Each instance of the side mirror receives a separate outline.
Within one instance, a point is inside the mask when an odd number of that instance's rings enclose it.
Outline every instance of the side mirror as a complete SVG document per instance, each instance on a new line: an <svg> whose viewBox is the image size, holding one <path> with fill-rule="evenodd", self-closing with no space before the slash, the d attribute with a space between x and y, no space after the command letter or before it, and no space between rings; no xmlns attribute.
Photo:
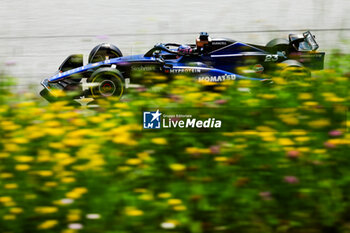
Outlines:
<svg viewBox="0 0 350 233"><path fill-rule="evenodd" d="M61 65L58 70L62 72L63 72L79 67L83 66L83 55L81 54L75 54L67 57Z"/></svg>

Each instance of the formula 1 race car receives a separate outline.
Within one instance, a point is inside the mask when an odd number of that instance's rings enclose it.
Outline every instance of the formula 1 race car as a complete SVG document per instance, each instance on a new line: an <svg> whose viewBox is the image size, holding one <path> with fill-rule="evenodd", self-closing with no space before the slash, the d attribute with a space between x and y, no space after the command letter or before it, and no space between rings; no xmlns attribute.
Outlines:
<svg viewBox="0 0 350 233"><path fill-rule="evenodd" d="M149 84L146 75L136 75L140 72L151 72L165 75L170 81L173 76L178 74L192 76L196 81L218 84L226 80L234 80L247 79L261 81L266 80L267 76L278 69L281 71L279 75L287 79L298 77L306 77L310 75L310 70L323 69L325 52L315 52L319 47L312 33L308 31L302 34L290 34L288 39L273 39L264 46L249 44L223 38L210 38L208 33L202 32L196 40L196 44L187 44L183 45L174 43L157 44L146 53L141 55L123 56L121 51L116 46L104 43L97 46L90 53L87 64L83 65L83 55L71 55L61 65L55 75L41 82L44 89L40 94L48 100L51 101L56 89L67 91L78 91L80 96L97 98L110 96L121 97L126 89L143 86ZM291 75L287 70L292 70L298 75ZM83 84L88 87L83 90Z"/></svg>

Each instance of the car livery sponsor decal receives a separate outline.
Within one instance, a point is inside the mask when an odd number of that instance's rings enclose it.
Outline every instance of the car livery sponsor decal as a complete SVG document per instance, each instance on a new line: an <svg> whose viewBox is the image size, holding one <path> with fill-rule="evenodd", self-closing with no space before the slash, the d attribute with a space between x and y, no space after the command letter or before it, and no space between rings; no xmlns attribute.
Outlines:
<svg viewBox="0 0 350 233"><path fill-rule="evenodd" d="M201 73L201 70L196 68L170 68L169 70L168 68L168 73Z"/></svg>
<svg viewBox="0 0 350 233"><path fill-rule="evenodd" d="M236 80L236 75L232 74L229 75L225 74L226 75L214 76L204 76L198 77L198 81L201 82L220 82L228 80Z"/></svg>
<svg viewBox="0 0 350 233"><path fill-rule="evenodd" d="M157 69L157 67L153 65L154 66L133 66L130 68L134 71L156 71Z"/></svg>
<svg viewBox="0 0 350 233"><path fill-rule="evenodd" d="M262 73L264 71L264 67L260 64L256 64L253 69L255 69L253 70L257 73Z"/></svg>
<svg viewBox="0 0 350 233"><path fill-rule="evenodd" d="M212 45L227 45L227 42L223 41L216 41L212 42Z"/></svg>

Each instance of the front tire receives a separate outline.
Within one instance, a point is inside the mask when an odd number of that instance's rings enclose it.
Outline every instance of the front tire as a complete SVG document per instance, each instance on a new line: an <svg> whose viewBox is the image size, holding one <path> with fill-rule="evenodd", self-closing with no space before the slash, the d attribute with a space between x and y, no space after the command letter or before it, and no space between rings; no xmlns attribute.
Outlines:
<svg viewBox="0 0 350 233"><path fill-rule="evenodd" d="M99 69L93 73L91 77L88 81L90 84L90 92L92 97L95 98L103 98L114 97L121 98L124 92L125 87L124 86L123 77L121 73L117 70L109 68L101 68L103 69Z"/></svg>

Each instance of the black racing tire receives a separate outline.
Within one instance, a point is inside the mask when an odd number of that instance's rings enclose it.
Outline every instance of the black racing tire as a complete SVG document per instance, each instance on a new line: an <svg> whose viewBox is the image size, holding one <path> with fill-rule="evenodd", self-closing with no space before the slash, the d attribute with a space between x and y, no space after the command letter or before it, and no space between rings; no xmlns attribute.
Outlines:
<svg viewBox="0 0 350 233"><path fill-rule="evenodd" d="M275 38L267 43L265 47L270 51L270 52L275 53L279 51L284 51L287 55L289 52L290 44L288 40L281 38Z"/></svg>
<svg viewBox="0 0 350 233"><path fill-rule="evenodd" d="M123 76L120 71L117 70L112 68L101 68L97 70L92 74L92 76L86 81L91 84L90 85L89 91L90 90L91 97L96 98L103 98L114 97L121 98L123 94L125 89L124 84L124 80Z"/></svg>
<svg viewBox="0 0 350 233"><path fill-rule="evenodd" d="M282 69L280 73L280 76L287 81L304 81L310 78L311 77L311 73L309 69L299 62L295 60L286 60L281 63L282 67Z"/></svg>
<svg viewBox="0 0 350 233"><path fill-rule="evenodd" d="M107 56L109 59L114 58L122 57L123 55L119 48L113 44L103 43L94 47L91 51L89 55L88 62L91 63L99 62L105 60Z"/></svg>

